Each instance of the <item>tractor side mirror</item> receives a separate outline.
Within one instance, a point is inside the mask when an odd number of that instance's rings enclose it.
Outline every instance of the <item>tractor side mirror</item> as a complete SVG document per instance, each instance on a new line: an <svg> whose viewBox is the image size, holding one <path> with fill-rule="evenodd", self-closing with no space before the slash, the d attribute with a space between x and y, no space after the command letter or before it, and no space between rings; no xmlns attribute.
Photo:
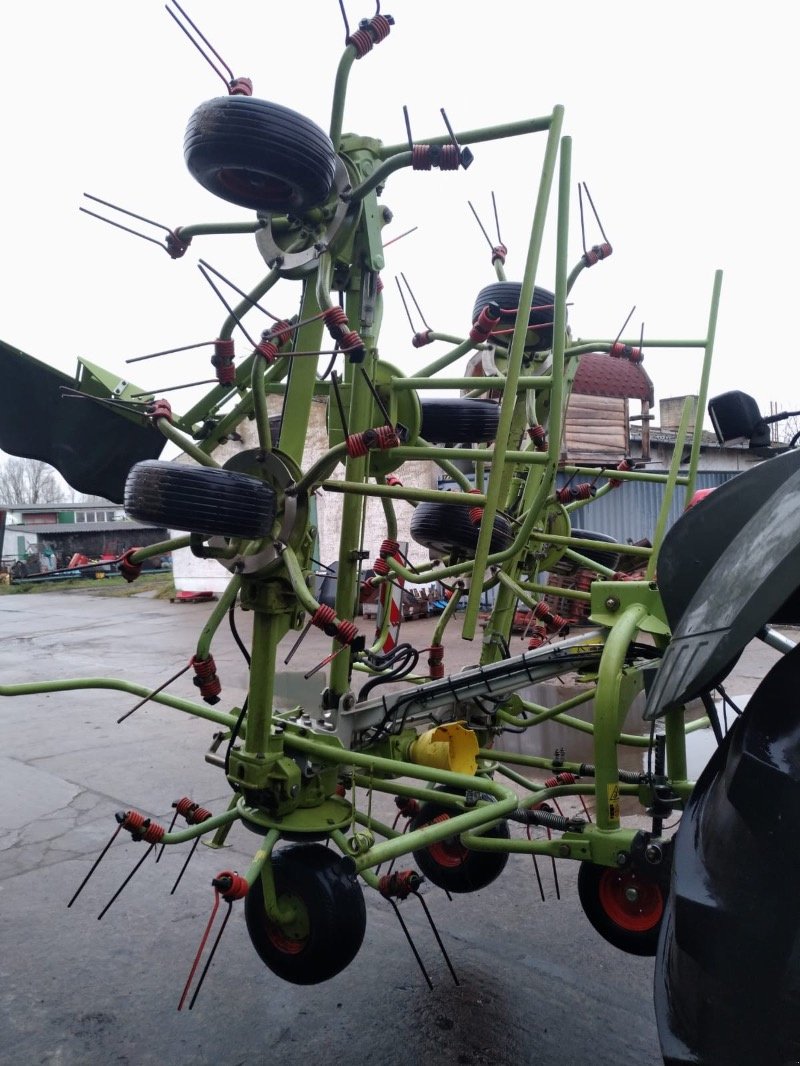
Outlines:
<svg viewBox="0 0 800 1066"><path fill-rule="evenodd" d="M741 439L747 440L751 448L760 448L769 447L770 437L767 421L763 418L754 397L740 391L730 391L713 398L708 402L708 410L718 441L722 444Z"/></svg>

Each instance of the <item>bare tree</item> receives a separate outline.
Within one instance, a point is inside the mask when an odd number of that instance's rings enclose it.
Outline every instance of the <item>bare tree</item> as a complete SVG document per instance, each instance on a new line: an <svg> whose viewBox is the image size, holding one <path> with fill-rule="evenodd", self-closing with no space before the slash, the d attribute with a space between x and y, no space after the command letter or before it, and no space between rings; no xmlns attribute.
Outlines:
<svg viewBox="0 0 800 1066"><path fill-rule="evenodd" d="M64 502L70 497L71 491L52 467L45 463L34 459L10 456L0 462L0 502L8 507L30 506Z"/></svg>

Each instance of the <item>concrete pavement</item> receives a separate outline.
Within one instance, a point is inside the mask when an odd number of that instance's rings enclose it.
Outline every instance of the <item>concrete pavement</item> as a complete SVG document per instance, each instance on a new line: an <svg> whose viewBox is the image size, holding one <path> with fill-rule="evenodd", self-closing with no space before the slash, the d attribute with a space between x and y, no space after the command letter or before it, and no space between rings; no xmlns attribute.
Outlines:
<svg viewBox="0 0 800 1066"><path fill-rule="evenodd" d="M193 1011L175 1009L213 905L211 879L221 868L245 869L258 841L236 826L224 852L199 847L175 894L169 892L188 851L168 848L159 865L148 859L100 923L96 917L142 855L144 846L119 837L72 909L66 904L116 827L114 811L135 808L169 822L172 801L185 794L217 813L226 807L230 793L221 771L203 761L214 726L151 703L117 726L116 719L137 701L124 693L90 690L1 699L0 800L0 1064L31 1064L227 1066L345 1061L390 1066L416 1062L470 1066L552 1066L575 1061L648 1065L661 1063L652 1006L652 961L621 954L596 935L581 911L575 889L576 863L559 863L557 893L549 863L538 861L547 899L541 900L531 858L514 854L502 878L480 893L449 899L432 885L424 894L460 980L455 986L415 899L400 905L435 985L429 991L389 904L367 890L368 926L364 945L352 966L328 983L304 989L283 983L266 970L252 950L238 903ZM87 675L119 676L156 687L185 665L212 605L182 606L140 597L113 599L84 592L0 597L0 676L4 683ZM213 649L224 688L222 708L241 702L246 681L245 663L225 627ZM777 653L759 644L747 649L727 687L732 694L751 691ZM314 632L280 681L287 701L296 698L301 674L328 652L328 640ZM423 648L430 639L431 622L409 622L406 637ZM458 652L447 650L450 670L475 657L479 648L459 642ZM188 673L169 687L174 694L197 698Z"/></svg>

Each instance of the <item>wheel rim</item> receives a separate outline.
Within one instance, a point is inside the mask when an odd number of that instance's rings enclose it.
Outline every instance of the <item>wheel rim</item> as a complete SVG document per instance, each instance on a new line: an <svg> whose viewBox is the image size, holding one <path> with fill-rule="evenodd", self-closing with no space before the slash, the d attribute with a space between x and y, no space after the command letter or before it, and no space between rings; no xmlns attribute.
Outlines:
<svg viewBox="0 0 800 1066"><path fill-rule="evenodd" d="M441 867L452 869L460 867L468 856L468 850L460 842L457 837L451 837L436 842L428 847L428 852L432 860ZM428 824L433 825L449 820L450 816L443 813Z"/></svg>
<svg viewBox="0 0 800 1066"><path fill-rule="evenodd" d="M607 869L602 874L599 883L599 900L607 916L620 927L631 932L646 932L655 927L661 919L664 907L662 893L657 884L641 877L634 871L622 871Z"/></svg>
<svg viewBox="0 0 800 1066"><path fill-rule="evenodd" d="M310 926L307 909L299 897L292 895L282 895L278 901L281 907L291 906L294 912L292 918L287 922L281 925L268 919L265 928L267 938L276 951L289 955L297 955L301 953L308 943L310 932Z"/></svg>

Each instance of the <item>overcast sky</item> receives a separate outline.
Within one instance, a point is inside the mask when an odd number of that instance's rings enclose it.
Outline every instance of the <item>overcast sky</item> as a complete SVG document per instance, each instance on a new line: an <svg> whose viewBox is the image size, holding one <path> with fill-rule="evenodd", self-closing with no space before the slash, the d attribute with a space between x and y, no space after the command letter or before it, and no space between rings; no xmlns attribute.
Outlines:
<svg viewBox="0 0 800 1066"><path fill-rule="evenodd" d="M609 260L584 273L571 296L570 320L575 336L614 339L634 304L629 336L691 338L705 335L715 268L725 272L711 393L742 387L762 406L800 407L800 375L787 321L797 299L799 231L796 198L796 41L792 5L769 0L754 7L717 2L456 2L452 0L397 0L382 6L397 21L390 37L353 67L344 127L394 143L405 140L402 106L407 104L416 140L444 132L438 109L444 106L454 127L464 129L550 113L555 104L566 105L564 132L573 138L573 182L586 181L615 252ZM154 390L208 376L208 349L127 367L126 358L216 337L225 311L196 268L202 256L246 290L265 273L252 236L197 238L185 259L174 262L157 248L78 212L85 191L168 225L249 218L247 212L217 200L195 183L182 162L185 123L198 103L224 93L223 85L156 0L45 0L4 6L0 18L0 116L4 164L2 173L3 339L69 373L82 355ZM510 280L522 275L544 136L474 146L475 162L467 173L400 173L391 179L382 198L395 214L385 239L418 225L418 231L387 249L385 325L381 356L409 373L431 358L432 348L415 351L393 278L403 271L430 325L444 332L465 334L477 290L494 279L488 248L467 206L470 199L492 231L491 191L497 200ZM255 95L295 108L327 129L333 80L344 44L338 0L186 1L183 5L237 75L252 77ZM646 365L660 399L696 390L699 354L646 348ZM295 311L299 285L283 281L271 294L269 308L281 316ZM570 264L582 253L577 202L571 213ZM552 286L552 245L544 254L537 282ZM347 1L351 27L376 8ZM197 393L175 393L173 407L187 407ZM589 244L601 238L590 220Z"/></svg>

